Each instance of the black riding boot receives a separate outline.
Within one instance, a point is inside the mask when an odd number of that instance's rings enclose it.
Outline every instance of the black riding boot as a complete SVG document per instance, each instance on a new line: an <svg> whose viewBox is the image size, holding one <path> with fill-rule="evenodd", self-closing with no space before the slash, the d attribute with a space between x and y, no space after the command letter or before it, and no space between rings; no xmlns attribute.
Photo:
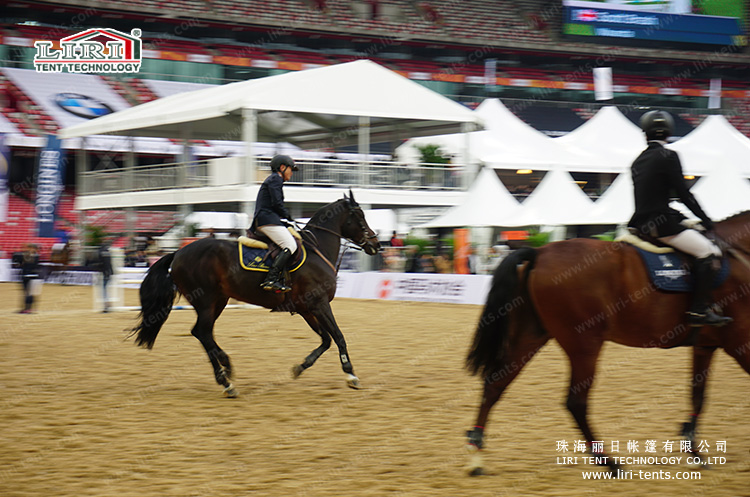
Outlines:
<svg viewBox="0 0 750 497"><path fill-rule="evenodd" d="M711 294L714 277L718 270L713 265L718 265L719 259L713 256L695 260L693 271L694 283L694 289L693 298L690 310L688 313L688 322L690 326L723 326L732 322L733 318L718 315L711 309Z"/></svg>
<svg viewBox="0 0 750 497"><path fill-rule="evenodd" d="M263 283L261 284L262 290L271 291L278 293L282 293L290 291L291 287L287 286L284 281L284 270L292 254L288 249L284 249L277 256Z"/></svg>

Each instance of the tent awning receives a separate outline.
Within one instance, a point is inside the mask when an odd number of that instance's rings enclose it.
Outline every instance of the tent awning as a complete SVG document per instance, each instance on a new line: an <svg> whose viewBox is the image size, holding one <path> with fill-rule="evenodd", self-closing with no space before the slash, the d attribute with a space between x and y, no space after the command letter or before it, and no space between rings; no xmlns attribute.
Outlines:
<svg viewBox="0 0 750 497"><path fill-rule="evenodd" d="M397 130L405 130L409 137L460 131L463 123L472 123L481 128L481 118L462 105L369 60L353 62L288 73L177 94L63 129L59 135L64 138L113 133L124 135L182 138L187 128L192 139L241 140L243 109L255 110L257 114L258 141L286 142L307 148L320 148L321 143L347 144L356 142L360 116L370 117L369 129L372 141L393 136Z"/></svg>

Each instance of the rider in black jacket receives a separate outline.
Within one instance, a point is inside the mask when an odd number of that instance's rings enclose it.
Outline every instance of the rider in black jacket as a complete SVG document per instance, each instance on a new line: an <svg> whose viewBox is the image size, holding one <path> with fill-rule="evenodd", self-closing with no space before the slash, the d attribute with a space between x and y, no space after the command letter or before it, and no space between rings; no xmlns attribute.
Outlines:
<svg viewBox="0 0 750 497"><path fill-rule="evenodd" d="M267 236L282 249L273 264L261 286L264 290L280 293L292 290L284 281L283 274L284 269L297 249L297 245L293 237L283 223L282 219L293 220L284 204L283 183L291 178L293 172L299 170L292 158L285 155L277 155L272 159L270 164L272 172L266 179L261 186L257 196L253 222L250 230L259 232Z"/></svg>
<svg viewBox="0 0 750 497"><path fill-rule="evenodd" d="M631 169L635 196L635 212L630 221L630 226L696 258L693 271L695 289L691 306L688 312L688 321L691 326L721 326L732 322L731 318L718 315L711 309L711 288L715 273L719 267L721 251L714 243L697 230L687 228L681 223L686 219L681 213L669 206L673 192L700 220L705 230L713 230L713 223L700 206L685 184L679 156L675 151L665 148L666 140L673 133L674 123L670 114L662 111L650 111L641 117L641 126L648 140L648 146L634 162Z"/></svg>

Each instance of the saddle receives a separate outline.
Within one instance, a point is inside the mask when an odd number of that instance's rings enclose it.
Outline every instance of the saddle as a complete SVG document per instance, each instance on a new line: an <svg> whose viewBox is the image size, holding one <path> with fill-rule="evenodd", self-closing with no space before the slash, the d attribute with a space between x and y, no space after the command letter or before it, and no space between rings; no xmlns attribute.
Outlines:
<svg viewBox="0 0 750 497"><path fill-rule="evenodd" d="M675 292L691 292L693 288L693 283L691 275L691 269L693 257L666 245L648 235L631 228L630 232L617 238L617 242L630 244L637 250L643 261L652 282L658 289ZM729 276L729 264L727 258L723 257L721 263L721 268L717 273L713 283L714 288L719 287Z"/></svg>
<svg viewBox="0 0 750 497"><path fill-rule="evenodd" d="M264 235L252 231L248 229L247 236L238 237L239 259L241 267L246 270L268 272L276 256L281 252L281 248ZM291 226L289 230L294 237L297 244L297 248L292 259L289 264L289 272L295 271L304 264L306 257L306 252L300 236Z"/></svg>

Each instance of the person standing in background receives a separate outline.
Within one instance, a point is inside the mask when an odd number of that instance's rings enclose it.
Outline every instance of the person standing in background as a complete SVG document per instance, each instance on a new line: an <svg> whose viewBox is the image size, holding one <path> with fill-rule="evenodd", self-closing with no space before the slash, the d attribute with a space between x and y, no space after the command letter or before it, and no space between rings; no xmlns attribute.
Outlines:
<svg viewBox="0 0 750 497"><path fill-rule="evenodd" d="M20 259L21 279L24 296L23 309L18 313L25 314L31 314L34 300L34 296L38 293L34 287L38 285L39 273L39 255L37 245L29 243L25 245L25 249Z"/></svg>
<svg viewBox="0 0 750 497"><path fill-rule="evenodd" d="M98 250L98 268L102 275L102 295L104 306L103 313L109 312L109 301L107 287L113 272L110 249L110 241L106 238L102 243Z"/></svg>

